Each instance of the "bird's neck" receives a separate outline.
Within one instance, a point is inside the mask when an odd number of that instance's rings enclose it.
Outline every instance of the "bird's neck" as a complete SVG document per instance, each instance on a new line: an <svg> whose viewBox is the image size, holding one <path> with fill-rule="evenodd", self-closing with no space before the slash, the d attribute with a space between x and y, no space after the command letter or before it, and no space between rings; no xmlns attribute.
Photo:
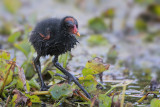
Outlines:
<svg viewBox="0 0 160 107"><path fill-rule="evenodd" d="M60 40L64 43L62 44L69 45L76 45L77 41L78 42L75 36L75 35L72 34L68 32L66 28L62 27L61 26L60 31L61 31L59 37L60 35Z"/></svg>

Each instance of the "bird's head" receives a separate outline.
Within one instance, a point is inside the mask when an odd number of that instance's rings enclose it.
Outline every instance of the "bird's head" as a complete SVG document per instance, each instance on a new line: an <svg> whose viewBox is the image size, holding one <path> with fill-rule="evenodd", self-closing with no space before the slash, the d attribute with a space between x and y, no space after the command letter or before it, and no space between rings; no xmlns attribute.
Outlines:
<svg viewBox="0 0 160 107"><path fill-rule="evenodd" d="M66 31L70 33L70 34L74 34L78 36L80 36L79 32L78 31L78 23L76 19L70 16L65 17L62 21L62 25Z"/></svg>

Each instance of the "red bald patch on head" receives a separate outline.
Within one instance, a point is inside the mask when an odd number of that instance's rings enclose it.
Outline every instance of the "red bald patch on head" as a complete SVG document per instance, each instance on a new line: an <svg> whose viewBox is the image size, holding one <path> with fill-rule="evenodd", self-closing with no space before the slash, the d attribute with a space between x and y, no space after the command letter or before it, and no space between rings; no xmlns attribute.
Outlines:
<svg viewBox="0 0 160 107"><path fill-rule="evenodd" d="M76 34L78 30L77 29L76 25L74 25L74 29L73 30L74 34Z"/></svg>
<svg viewBox="0 0 160 107"><path fill-rule="evenodd" d="M66 18L65 21L72 21L74 24L74 19L72 18Z"/></svg>

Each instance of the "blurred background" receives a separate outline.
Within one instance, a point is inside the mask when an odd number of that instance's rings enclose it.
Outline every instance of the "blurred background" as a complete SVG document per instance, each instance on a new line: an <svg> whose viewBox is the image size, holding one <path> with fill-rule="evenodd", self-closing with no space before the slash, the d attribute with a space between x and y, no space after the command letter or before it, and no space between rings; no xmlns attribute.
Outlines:
<svg viewBox="0 0 160 107"><path fill-rule="evenodd" d="M87 61L92 59L94 57L101 57L104 63L107 63L111 65L109 70L103 73L103 81L113 83L113 84L119 80L125 80L129 79L134 81L127 87L127 92L129 99L126 99L134 102L142 96L137 97L136 95L140 94L142 90L143 90L150 85L151 80L159 81L160 73L160 15L160 0L73 0L7 0L0 0L0 48L11 52L12 58L16 57L17 64L23 67L28 79L34 75L29 72L33 71L32 58L36 56L33 48L28 41L29 33L33 29L37 22L43 19L53 17L62 18L66 16L74 16L78 20L79 26L79 31L82 36L77 38L80 43L72 50L71 55L72 57L68 60L67 69L76 75L80 74L85 65ZM44 63L45 65L47 59L52 59L48 56L41 59L43 63L42 68Z"/></svg>

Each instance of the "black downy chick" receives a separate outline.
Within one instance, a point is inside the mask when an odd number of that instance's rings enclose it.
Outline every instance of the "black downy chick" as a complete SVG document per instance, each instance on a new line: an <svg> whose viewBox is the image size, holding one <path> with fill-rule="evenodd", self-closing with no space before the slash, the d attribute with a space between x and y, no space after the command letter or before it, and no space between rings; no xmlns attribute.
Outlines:
<svg viewBox="0 0 160 107"><path fill-rule="evenodd" d="M58 56L68 51L72 51L71 50L76 44L78 42L75 36L75 35L80 36L79 32L78 31L78 24L77 20L73 17L69 16L67 16L62 19L52 18L47 19L40 22L36 25L34 29L31 33L29 40L35 49L37 53L37 56L34 62L35 67L40 79L41 83L41 90L48 90L49 87L45 85L41 74L41 70L40 57L43 56L49 55L53 56L53 55L55 56L52 61L55 67L56 67L65 74L69 78L69 82L72 81L74 81L79 87L87 96L89 99L90 97L90 95L88 93L81 85L77 80L76 77L75 77L62 67L58 62Z"/></svg>

